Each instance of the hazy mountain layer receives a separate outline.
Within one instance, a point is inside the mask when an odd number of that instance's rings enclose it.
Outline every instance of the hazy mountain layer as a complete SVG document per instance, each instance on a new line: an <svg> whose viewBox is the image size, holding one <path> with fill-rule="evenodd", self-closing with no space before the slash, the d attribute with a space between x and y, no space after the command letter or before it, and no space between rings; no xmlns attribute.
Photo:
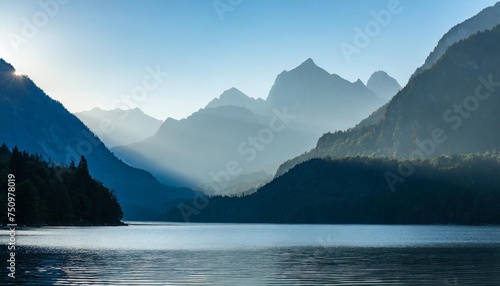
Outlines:
<svg viewBox="0 0 500 286"><path fill-rule="evenodd" d="M138 108L128 110L116 109L107 111L97 108L91 109L93 110L75 113L76 116L95 134L99 137L108 148L119 145L125 145L140 141L154 135L157 131L162 123L163 122L145 114Z"/></svg>
<svg viewBox="0 0 500 286"><path fill-rule="evenodd" d="M236 193L245 191L248 186L248 177L254 177L256 183L268 178L272 174L283 160L293 154L300 154L306 146L314 146L313 135L304 133L298 129L285 109L272 111L266 116L256 114L246 108L229 105L203 109L182 120L167 119L155 135L143 141L126 146L118 147L112 149L119 157L133 165L150 171L165 182L203 186L206 192L212 194L220 194L229 189ZM237 189L233 188L246 181L245 188ZM256 172L262 175L256 177Z"/></svg>
<svg viewBox="0 0 500 286"><path fill-rule="evenodd" d="M235 88L230 89L225 91L221 94L219 98L215 98L207 104L206 108L213 108L223 106L233 106L246 108L256 114L263 115L269 115L270 111L271 111L267 103L262 99L255 99L247 96L247 95Z"/></svg>
<svg viewBox="0 0 500 286"><path fill-rule="evenodd" d="M254 190L256 186L268 181L282 162L312 148L317 138L327 131L350 127L382 105L385 101L378 97L360 81L353 83L328 73L314 64L313 60L309 59L295 69L281 73L277 78L266 101L249 97L235 88L228 89L218 98L213 100L203 109L182 120L167 119L162 125L155 136L134 144L112 148L116 155L131 165L148 170L166 183L201 187L208 194L237 194ZM234 165L235 170L232 175L227 169Z"/></svg>

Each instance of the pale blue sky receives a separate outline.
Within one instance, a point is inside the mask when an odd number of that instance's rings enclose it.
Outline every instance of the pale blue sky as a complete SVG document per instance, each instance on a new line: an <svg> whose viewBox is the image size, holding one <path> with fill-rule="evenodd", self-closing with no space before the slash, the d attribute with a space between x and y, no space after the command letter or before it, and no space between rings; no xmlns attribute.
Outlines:
<svg viewBox="0 0 500 286"><path fill-rule="evenodd" d="M393 15L388 25L373 37L368 45L347 61L339 47L342 42L354 45L355 27L363 29L373 18L371 12L386 9L391 0L333 0L329 1L269 0L191 0L168 1L162 0L137 1L129 0L74 0L58 5L55 13L46 13L40 3L50 3L48 11L53 11L55 0L0 0L0 56L28 75L52 97L60 101L72 112L86 110L96 106L109 110L123 94L128 94L143 81L147 67L159 68L170 75L158 86L150 91L143 101L131 101L152 116L162 119L168 117L183 118L202 107L225 90L234 86L253 97L266 97L277 75L284 70L292 69L308 58L313 58L318 65L351 81L360 79L365 83L373 71L384 70L404 85L415 69L422 63L444 33L453 26L474 15L484 8L494 4L497 0L399 0L402 12ZM23 31L24 18L41 27L32 35ZM220 16L213 3L230 3L237 4ZM28 40L18 45L17 52L11 43L14 34Z"/></svg>

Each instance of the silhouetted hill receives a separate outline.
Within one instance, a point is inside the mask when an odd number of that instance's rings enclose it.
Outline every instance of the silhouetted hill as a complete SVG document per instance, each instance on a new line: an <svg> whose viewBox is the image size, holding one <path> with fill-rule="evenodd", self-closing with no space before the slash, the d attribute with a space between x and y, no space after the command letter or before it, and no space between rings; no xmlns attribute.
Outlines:
<svg viewBox="0 0 500 286"><path fill-rule="evenodd" d="M88 128L102 140L105 145L109 148L119 145L125 145L140 141L154 135L157 131L162 123L163 122L145 114L138 108L128 110L116 109L107 111L97 108L91 109L93 110L74 113Z"/></svg>
<svg viewBox="0 0 500 286"><path fill-rule="evenodd" d="M109 188L116 191L120 203L124 211L125 219L152 219L157 217L157 213L164 207L164 203L179 198L185 198L191 195L190 191L170 188L161 184L150 174L142 170L130 167L115 157L105 146L78 118L67 111L62 104L50 98L26 76L18 76L14 74L15 70L11 65L0 59L0 142L5 142L10 149L16 146L32 154L36 153L53 162L68 165L73 161L78 162L82 154L87 158L90 174Z"/></svg>

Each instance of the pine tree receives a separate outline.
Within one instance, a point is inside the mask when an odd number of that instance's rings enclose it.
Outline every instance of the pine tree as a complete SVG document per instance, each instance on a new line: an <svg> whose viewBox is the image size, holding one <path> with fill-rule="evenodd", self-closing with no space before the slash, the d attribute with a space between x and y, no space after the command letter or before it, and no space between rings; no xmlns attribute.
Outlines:
<svg viewBox="0 0 500 286"><path fill-rule="evenodd" d="M85 171L83 172L88 173L88 164L86 159L82 154L80 161L78 165L78 170Z"/></svg>
<svg viewBox="0 0 500 286"><path fill-rule="evenodd" d="M4 142L0 148L0 162L4 162L8 160L9 159L11 154L9 149L8 148Z"/></svg>

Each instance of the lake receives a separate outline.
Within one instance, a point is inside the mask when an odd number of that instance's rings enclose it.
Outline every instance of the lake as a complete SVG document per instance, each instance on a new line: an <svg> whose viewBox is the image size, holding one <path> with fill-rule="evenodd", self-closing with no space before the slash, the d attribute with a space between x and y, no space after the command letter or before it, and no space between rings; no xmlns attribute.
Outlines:
<svg viewBox="0 0 500 286"><path fill-rule="evenodd" d="M454 285L500 285L500 227L436 226L331 225L216 224L183 224L133 223L129 226L113 227L60 227L26 228L17 230L16 280L7 277L7 270L2 266L0 285ZM9 258L6 249L7 231L2 230L3 261Z"/></svg>

